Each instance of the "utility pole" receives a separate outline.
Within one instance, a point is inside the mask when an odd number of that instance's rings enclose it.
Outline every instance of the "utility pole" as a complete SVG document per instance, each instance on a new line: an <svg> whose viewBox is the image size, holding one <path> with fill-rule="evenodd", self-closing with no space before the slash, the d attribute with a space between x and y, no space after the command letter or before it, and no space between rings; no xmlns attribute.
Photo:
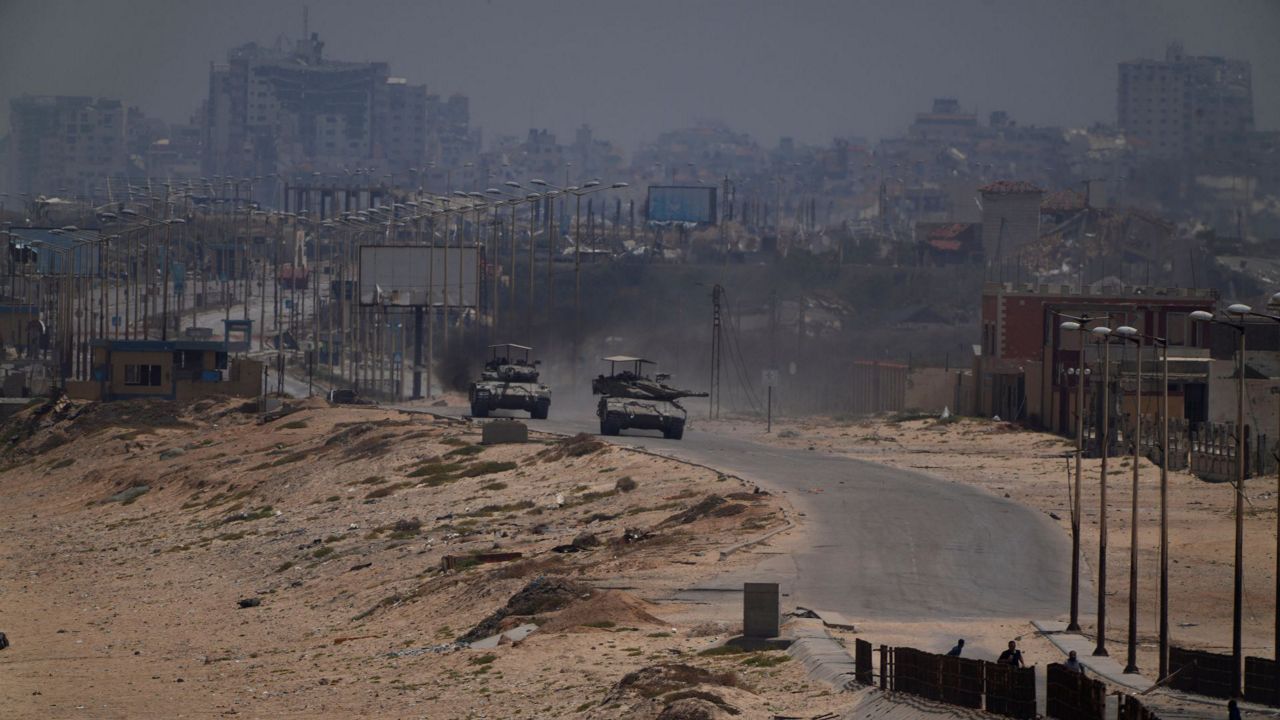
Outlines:
<svg viewBox="0 0 1280 720"><path fill-rule="evenodd" d="M1169 444L1168 388L1169 382L1168 332L1160 344L1162 349L1161 442L1160 511L1160 598L1158 680L1164 680L1168 675L1169 635L1168 586L1169 582L1168 569L1168 507L1167 503Z"/></svg>
<svg viewBox="0 0 1280 720"><path fill-rule="evenodd" d="M710 394L708 412L709 419L718 417L721 393L720 388L722 345L722 296L724 291L721 285L717 284L712 287L712 310L711 375L709 384Z"/></svg>
<svg viewBox="0 0 1280 720"><path fill-rule="evenodd" d="M1190 313L1189 318L1198 322L1224 324L1239 333L1239 340L1236 372L1237 376L1237 413L1235 429L1236 448L1235 523L1235 559L1233 579L1232 668L1232 696L1240 697L1242 682L1242 645L1241 641L1243 585L1243 512L1245 465L1245 441L1244 412L1246 335L1244 321L1246 315L1256 315L1248 305L1232 304L1226 310L1227 316L1239 315L1239 322L1218 320L1211 311L1196 310Z"/></svg>
<svg viewBox="0 0 1280 720"><path fill-rule="evenodd" d="M1072 529L1072 566L1070 594L1070 618L1067 630L1071 632L1079 632L1079 586L1080 564L1080 527L1082 511L1081 473L1083 446L1083 422L1085 374L1085 339L1082 335L1079 339L1080 346L1077 368L1077 416L1075 466L1075 484L1071 519ZM1086 326L1088 319L1086 314L1085 321L1080 324L1082 328Z"/></svg>
<svg viewBox="0 0 1280 720"><path fill-rule="evenodd" d="M1101 453L1099 539L1098 587L1096 645L1093 656L1109 656L1105 646L1106 638L1106 573L1107 551L1107 473L1109 449L1109 417L1110 413L1109 372L1109 330L1101 335L1103 347L1101 416L1098 435Z"/></svg>
<svg viewBox="0 0 1280 720"><path fill-rule="evenodd" d="M549 321L554 318L553 301L553 263L556 244L554 215L555 197L548 193L545 214L546 233L548 246L547 259L547 294L546 315ZM550 329L550 321L547 328Z"/></svg>
<svg viewBox="0 0 1280 720"><path fill-rule="evenodd" d="M529 210L529 222L528 281L526 317L526 342L531 338L534 312L535 256L535 223L537 216L535 210L542 198L531 202Z"/></svg>
<svg viewBox="0 0 1280 720"><path fill-rule="evenodd" d="M162 289L163 295L161 316L162 334L161 341L167 341L168 331L168 312L169 280L171 261L171 247L172 223L166 223L162 281Z"/></svg>
<svg viewBox="0 0 1280 720"><path fill-rule="evenodd" d="M1232 644L1232 695L1237 696L1241 695L1243 658L1242 647L1243 553L1243 508L1246 458L1245 453L1245 432L1244 417L1246 333L1243 323L1237 327L1239 335L1237 370L1238 383L1237 387L1236 450L1236 466L1237 482L1235 500L1235 523Z"/></svg>
<svg viewBox="0 0 1280 720"><path fill-rule="evenodd" d="M1075 483L1073 498L1071 519L1072 529L1072 555L1070 593L1070 619L1067 630L1071 632L1079 632L1080 525L1082 514L1081 488L1084 433L1084 402L1087 373L1085 352L1090 323L1096 320L1086 313L1080 317L1060 315L1069 319L1060 325L1061 332L1080 332L1076 372L1077 383L1076 420Z"/></svg>
<svg viewBox="0 0 1280 720"><path fill-rule="evenodd" d="M1280 601L1280 403L1278 403L1277 426L1277 435L1273 456L1277 462L1277 550L1276 561L1277 567L1275 600ZM1274 659L1280 661L1280 610L1278 610L1275 617L1275 643ZM1271 391L1280 401L1280 387L1273 387Z"/></svg>
<svg viewBox="0 0 1280 720"><path fill-rule="evenodd" d="M576 200L575 205L574 246L575 255L574 262L575 284L574 307L574 324L573 343L572 376L575 386L578 375L578 367L580 351L580 331L581 269L581 194L575 193Z"/></svg>
<svg viewBox="0 0 1280 720"><path fill-rule="evenodd" d="M509 228L510 251L511 265L509 269L510 284L508 298L508 306L507 311L511 316L511 320L507 323L513 332L515 328L515 315L517 288L517 202L511 201L511 218Z"/></svg>
<svg viewBox="0 0 1280 720"><path fill-rule="evenodd" d="M501 274L499 261L500 255L499 247L500 239L500 232L497 206L495 203L492 213L489 248L492 252L492 257L487 263L493 276L492 285L492 300L490 330L491 342L495 343L499 341L497 335L501 318L500 307L500 278Z"/></svg>
<svg viewBox="0 0 1280 720"><path fill-rule="evenodd" d="M1140 473L1142 414L1142 335L1135 334L1136 352L1135 387L1134 430L1132 441L1133 455L1131 506L1131 541L1127 662L1123 672L1127 674L1137 674L1139 669L1136 663L1138 614L1137 609L1138 579L1138 500Z"/></svg>

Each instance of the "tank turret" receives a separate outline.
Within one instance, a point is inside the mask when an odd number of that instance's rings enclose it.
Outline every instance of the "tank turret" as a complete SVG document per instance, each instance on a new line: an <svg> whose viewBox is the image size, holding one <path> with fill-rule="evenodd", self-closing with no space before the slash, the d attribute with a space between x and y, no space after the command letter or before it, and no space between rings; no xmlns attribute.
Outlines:
<svg viewBox="0 0 1280 720"><path fill-rule="evenodd" d="M530 347L511 344L490 345L491 357L484 363L480 380L471 384L469 391L472 417L487 417L492 410L507 409L526 410L533 419L547 419L551 400L550 389L539 382L539 362L529 360Z"/></svg>
<svg viewBox="0 0 1280 720"><path fill-rule="evenodd" d="M706 397L708 393L680 389L666 383L670 375L658 374L651 377L645 374L645 365L656 365L653 361L631 356L610 356L602 359L610 363L609 375L602 374L592 380L592 394L602 395L596 410L601 422L601 435L617 435L623 428L660 429L667 438L681 439L687 413L678 400L687 397ZM618 364L624 365L620 372Z"/></svg>

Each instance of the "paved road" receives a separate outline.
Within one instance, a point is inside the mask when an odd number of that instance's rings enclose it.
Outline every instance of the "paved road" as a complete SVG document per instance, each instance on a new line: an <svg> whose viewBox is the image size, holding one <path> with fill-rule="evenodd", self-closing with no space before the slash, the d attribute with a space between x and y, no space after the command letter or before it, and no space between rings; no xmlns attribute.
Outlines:
<svg viewBox="0 0 1280 720"><path fill-rule="evenodd" d="M784 492L803 517L804 531L792 552L768 555L751 570L720 575L686 591L685 596L706 600L740 587L744 580L778 581L790 596L783 604L837 611L854 618L1003 617L1048 618L1065 614L1069 590L1069 540L1047 517L1012 502L964 485L940 481L915 473L816 452L775 448L741 438L704 432L691 426L681 441L669 441L655 434L634 433L608 439L696 462L742 476L773 492ZM568 418L554 406L551 420L531 423L531 427L566 433L598 430L596 418L583 412Z"/></svg>

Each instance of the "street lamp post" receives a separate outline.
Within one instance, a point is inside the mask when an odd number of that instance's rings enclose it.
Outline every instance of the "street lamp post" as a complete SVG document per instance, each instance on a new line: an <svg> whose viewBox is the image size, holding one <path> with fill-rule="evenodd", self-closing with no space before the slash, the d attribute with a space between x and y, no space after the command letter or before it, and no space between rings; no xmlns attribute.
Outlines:
<svg viewBox="0 0 1280 720"><path fill-rule="evenodd" d="M1077 367L1076 449L1075 456L1075 482L1071 520L1072 532L1072 552L1070 594L1070 616L1067 631L1079 633L1080 526L1082 513L1081 471L1083 447L1083 426L1085 371L1085 343L1082 335L1078 352ZM1087 332L1087 325L1095 320L1087 315L1070 319L1060 324L1062 330L1070 332Z"/></svg>
<svg viewBox="0 0 1280 720"><path fill-rule="evenodd" d="M1138 502L1140 471L1140 455L1142 420L1142 335L1132 326L1120 326L1113 333L1125 340L1134 342L1136 346L1135 385L1135 399L1133 433L1131 439L1132 453L1131 531L1129 608L1127 641L1127 659L1123 673L1136 675L1139 671L1136 661L1137 635L1138 555Z"/></svg>
<svg viewBox="0 0 1280 720"><path fill-rule="evenodd" d="M508 313L513 313L516 306L517 284L517 209L519 204L534 201L541 197L535 194L519 195L497 188L489 188L485 192L505 198L504 202L511 207L510 242L510 249L511 267L509 275L510 279L510 284L508 292ZM531 208L530 213L530 307L526 315L531 321L532 280L532 270L533 256L532 252L533 238L532 228L533 222L533 213ZM504 185L518 190L523 188L520 184L514 181L506 181ZM511 321L510 326L514 329L515 323Z"/></svg>
<svg viewBox="0 0 1280 720"><path fill-rule="evenodd" d="M1161 348L1161 401L1160 406L1161 428L1160 519L1160 550L1159 554L1160 570L1159 605L1160 609L1159 624L1159 672L1158 679L1162 680L1168 676L1169 634L1168 589L1169 580L1168 571L1169 544L1168 539L1168 505L1167 498L1168 484L1169 430L1168 397L1169 377L1168 338L1154 336L1143 336L1149 341Z"/></svg>
<svg viewBox="0 0 1280 720"><path fill-rule="evenodd" d="M599 181L593 180L583 184L580 189L568 188L569 192L576 197L574 237L575 263L574 334L574 356L572 369L574 378L577 377L580 349L581 324L580 320L581 282L581 198L585 195L604 190L626 188L628 183L614 183L608 186L600 185Z"/></svg>
<svg viewBox="0 0 1280 720"><path fill-rule="evenodd" d="M161 314L162 326L162 341L167 341L169 317L168 310L169 292L170 270L172 263L171 249L172 245L172 226L176 224L183 224L181 217L165 221L166 226L164 262L162 286L162 310Z"/></svg>
<svg viewBox="0 0 1280 720"><path fill-rule="evenodd" d="M1280 661L1280 492L1277 492L1277 520L1276 589L1277 610L1274 621L1275 657ZM1275 455L1277 462L1277 486L1280 491L1280 412L1278 412L1277 437ZM1246 314L1255 317L1267 319L1280 323L1280 315L1250 311ZM1267 306L1280 312L1280 291L1272 295ZM1273 388L1272 393L1280 397L1280 388ZM1240 382L1243 386L1243 372ZM1241 343L1243 348L1243 331Z"/></svg>
<svg viewBox="0 0 1280 720"><path fill-rule="evenodd" d="M1244 429L1245 356L1246 348L1245 328L1242 321L1246 315L1253 314L1249 305L1233 304L1227 308L1228 315L1238 315L1241 322L1217 319L1212 313L1205 311L1190 312L1190 318L1197 321L1223 324L1236 330L1239 336L1237 364L1237 415L1235 431L1236 439L1235 536L1234 551L1232 646L1232 695L1239 696L1241 692L1243 654L1242 647L1243 556L1243 509L1245 466Z"/></svg>
<svg viewBox="0 0 1280 720"><path fill-rule="evenodd" d="M1101 457L1100 489L1099 546L1098 586L1096 646L1092 655L1104 657L1108 655L1105 645L1106 639L1106 572L1108 535L1107 524L1107 473L1109 450L1109 418L1110 414L1109 379L1109 354L1111 329L1107 327L1097 327L1090 331L1102 342L1103 348L1102 376L1101 380L1102 398L1100 410L1099 437Z"/></svg>

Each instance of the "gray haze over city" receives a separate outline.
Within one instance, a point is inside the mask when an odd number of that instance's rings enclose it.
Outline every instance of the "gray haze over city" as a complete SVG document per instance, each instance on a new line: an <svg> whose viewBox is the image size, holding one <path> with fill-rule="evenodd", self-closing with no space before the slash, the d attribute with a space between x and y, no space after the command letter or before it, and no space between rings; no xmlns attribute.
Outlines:
<svg viewBox="0 0 1280 720"><path fill-rule="evenodd" d="M453 0L0 0L0 716L16 718L577 718L581 720L930 720L941 717L1276 720L1280 706L1280 0Z"/></svg>
<svg viewBox="0 0 1280 720"><path fill-rule="evenodd" d="M358 3L330 0L179 2L148 0L81 2L74 0L5 0L0 3L0 103L25 93L116 97L168 122L186 122L207 94L209 62L223 62L228 49L252 41L271 46L279 35L291 42L302 35L304 7L309 9L309 27L326 42L326 56L355 61L386 60L394 74L442 95L458 92L471 96L472 122L489 136L522 134L531 126L565 134L584 122L629 150L667 129L718 119L771 145L782 135L817 143L844 136L880 137L899 127L934 96L956 97L970 111L1006 110L1024 124L1081 126L1116 119L1115 63L1138 57L1163 58L1166 43L1178 39L1193 53L1241 58L1253 63L1257 128L1275 128L1280 121L1280 4L1269 0L1206 2L1162 0L1043 2L988 0L884 2L566 1L534 3L508 0L456 3L397 0ZM8 129L8 113L0 113L0 135Z"/></svg>

